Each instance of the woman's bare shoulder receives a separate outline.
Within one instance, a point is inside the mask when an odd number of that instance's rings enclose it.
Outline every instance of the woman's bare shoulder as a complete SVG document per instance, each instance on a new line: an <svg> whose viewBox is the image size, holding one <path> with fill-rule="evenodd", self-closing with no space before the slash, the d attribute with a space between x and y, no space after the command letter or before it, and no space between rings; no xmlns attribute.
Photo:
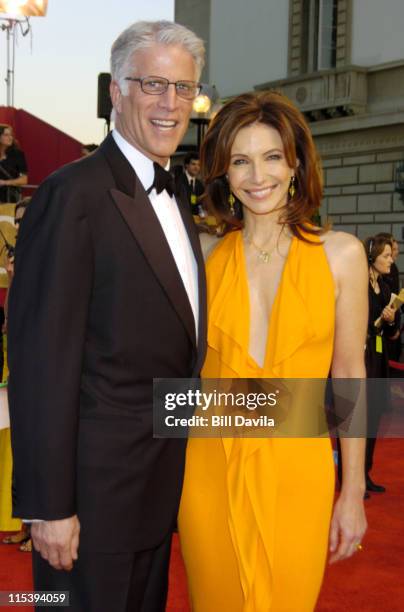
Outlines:
<svg viewBox="0 0 404 612"><path fill-rule="evenodd" d="M353 235L346 232L330 230L324 233L321 238L330 261L337 260L346 265L360 257L364 257L364 249L360 240Z"/></svg>
<svg viewBox="0 0 404 612"><path fill-rule="evenodd" d="M214 235L209 234L205 232L199 233L199 237L203 255L205 262L209 256L216 247L221 243L222 239Z"/></svg>
<svg viewBox="0 0 404 612"><path fill-rule="evenodd" d="M345 232L337 231L329 231L321 236L326 255L334 281L336 289L336 298L339 297L341 290L345 292L353 287L365 287L368 276L368 267L364 249L362 243L354 236Z"/></svg>

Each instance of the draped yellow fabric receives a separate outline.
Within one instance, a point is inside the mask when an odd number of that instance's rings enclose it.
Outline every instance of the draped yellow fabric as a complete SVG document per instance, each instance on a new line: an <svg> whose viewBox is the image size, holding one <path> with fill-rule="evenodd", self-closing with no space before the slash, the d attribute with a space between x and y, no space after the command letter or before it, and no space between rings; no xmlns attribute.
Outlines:
<svg viewBox="0 0 404 612"><path fill-rule="evenodd" d="M334 491L334 471L330 440L326 438L250 438L189 439L184 485L178 521L182 551L186 567L192 608L196 612L308 612L313 610L319 593L327 554L329 525ZM207 264L208 296L208 352L202 375L206 378L326 378L331 364L335 317L335 289L323 246L308 244L296 238L292 240L270 317L264 367L260 368L248 353L249 339L249 296L241 232L233 232L225 237L209 258Z"/></svg>
<svg viewBox="0 0 404 612"><path fill-rule="evenodd" d="M18 531L21 527L21 519L12 518L11 487L12 463L12 459L10 433L10 428L0 430L0 531Z"/></svg>

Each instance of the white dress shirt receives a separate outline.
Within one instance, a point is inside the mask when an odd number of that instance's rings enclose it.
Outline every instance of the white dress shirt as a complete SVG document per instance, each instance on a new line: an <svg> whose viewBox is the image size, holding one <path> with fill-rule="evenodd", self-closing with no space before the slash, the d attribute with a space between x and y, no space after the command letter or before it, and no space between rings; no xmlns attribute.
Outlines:
<svg viewBox="0 0 404 612"><path fill-rule="evenodd" d="M194 315L196 338L198 334L199 310L198 279L198 272L196 260L174 196L170 196L164 189L159 195L154 188L148 196L151 204L163 230L186 291ZM154 180L154 172L153 161L138 150L125 139L115 128L112 135L117 145L132 167L146 191L150 188ZM165 169L169 170L169 161Z"/></svg>
<svg viewBox="0 0 404 612"><path fill-rule="evenodd" d="M189 174L187 170L185 170L185 174L187 178L188 183L192 190L193 192L195 189L195 177Z"/></svg>

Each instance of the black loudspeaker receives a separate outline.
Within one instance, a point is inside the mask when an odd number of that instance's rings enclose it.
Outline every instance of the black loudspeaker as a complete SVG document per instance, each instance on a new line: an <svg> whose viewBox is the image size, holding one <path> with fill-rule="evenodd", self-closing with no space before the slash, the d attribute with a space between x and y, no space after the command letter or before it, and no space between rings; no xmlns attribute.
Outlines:
<svg viewBox="0 0 404 612"><path fill-rule="evenodd" d="M112 109L112 104L109 91L110 81L111 83L111 77L110 73L100 73L98 76L98 90L97 113L97 117L104 119L109 122Z"/></svg>

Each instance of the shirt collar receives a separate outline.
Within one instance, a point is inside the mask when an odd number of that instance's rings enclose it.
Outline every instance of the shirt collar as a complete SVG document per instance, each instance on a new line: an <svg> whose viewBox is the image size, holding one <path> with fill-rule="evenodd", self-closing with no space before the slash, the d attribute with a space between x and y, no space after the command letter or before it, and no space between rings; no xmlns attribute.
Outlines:
<svg viewBox="0 0 404 612"><path fill-rule="evenodd" d="M125 139L118 131L117 129L112 129L112 135L115 142L134 170L144 189L147 191L153 183L154 179L154 172L153 161L142 153ZM165 168L168 171L170 167L170 161L169 159Z"/></svg>
<svg viewBox="0 0 404 612"><path fill-rule="evenodd" d="M190 181L194 182L195 178L196 177L191 176L188 172L189 171L185 170L185 174L188 180L188 183L192 182Z"/></svg>

